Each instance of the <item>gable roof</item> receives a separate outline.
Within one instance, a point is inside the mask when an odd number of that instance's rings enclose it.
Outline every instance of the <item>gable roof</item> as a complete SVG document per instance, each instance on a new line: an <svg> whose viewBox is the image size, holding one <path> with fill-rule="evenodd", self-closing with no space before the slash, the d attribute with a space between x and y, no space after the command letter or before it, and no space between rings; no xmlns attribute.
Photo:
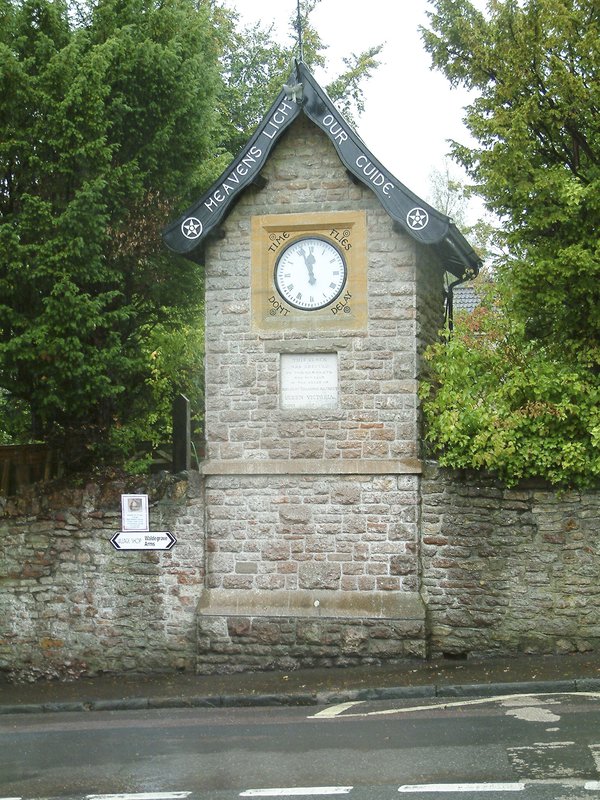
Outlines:
<svg viewBox="0 0 600 800"><path fill-rule="evenodd" d="M201 261L204 241L227 215L238 197L249 185L260 182L260 172L273 148L283 133L302 112L329 137L347 171L375 193L382 205L399 227L417 241L435 248L448 271L462 279L467 271L478 272L480 259L449 217L439 212L412 192L382 166L340 114L327 94L316 81L304 63L298 61L288 83L284 86L246 146L202 197L164 230L163 239L168 248L195 261Z"/></svg>

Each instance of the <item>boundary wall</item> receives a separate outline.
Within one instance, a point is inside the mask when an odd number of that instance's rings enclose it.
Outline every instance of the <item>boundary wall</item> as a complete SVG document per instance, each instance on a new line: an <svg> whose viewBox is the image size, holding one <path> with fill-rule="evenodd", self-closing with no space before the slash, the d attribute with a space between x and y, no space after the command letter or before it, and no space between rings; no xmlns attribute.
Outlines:
<svg viewBox="0 0 600 800"><path fill-rule="evenodd" d="M420 479L417 546L419 576L413 593L381 588L369 592L320 586L258 593L237 589L206 593L213 580L206 569L212 546L206 532L203 477L198 473L158 476L145 485L115 481L61 489L57 484L38 484L11 498L0 498L0 672L11 678L64 677L103 672L207 672L391 662L411 657L600 651L600 491L558 493L547 488L529 486L507 489L490 477L449 472L429 463ZM170 551L116 551L109 540L120 528L120 493L149 493L151 530L171 530L178 542Z"/></svg>

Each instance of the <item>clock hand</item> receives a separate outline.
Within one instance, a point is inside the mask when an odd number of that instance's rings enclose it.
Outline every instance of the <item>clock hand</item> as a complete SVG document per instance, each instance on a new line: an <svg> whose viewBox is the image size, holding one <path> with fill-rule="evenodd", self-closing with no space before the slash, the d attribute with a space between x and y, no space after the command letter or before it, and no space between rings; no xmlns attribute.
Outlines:
<svg viewBox="0 0 600 800"><path fill-rule="evenodd" d="M315 262L315 257L311 254L307 255L302 247L299 251L306 265L309 275L309 282L311 285L316 283L316 279L314 275L313 266Z"/></svg>

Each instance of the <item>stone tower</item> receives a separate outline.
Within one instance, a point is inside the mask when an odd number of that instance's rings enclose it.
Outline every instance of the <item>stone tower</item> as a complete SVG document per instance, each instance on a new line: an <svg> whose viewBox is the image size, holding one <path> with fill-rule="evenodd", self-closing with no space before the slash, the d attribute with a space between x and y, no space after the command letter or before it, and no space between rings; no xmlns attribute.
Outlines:
<svg viewBox="0 0 600 800"><path fill-rule="evenodd" d="M478 269L478 258L454 225L388 173L343 119L305 66L300 63L248 144L205 195L163 233L170 249L204 264L206 276L206 460L202 466L206 507L204 588L199 601L199 672L371 662L424 654L424 606L420 598L418 549L420 452L417 388L424 346L434 339L443 322L445 276L455 280Z"/></svg>

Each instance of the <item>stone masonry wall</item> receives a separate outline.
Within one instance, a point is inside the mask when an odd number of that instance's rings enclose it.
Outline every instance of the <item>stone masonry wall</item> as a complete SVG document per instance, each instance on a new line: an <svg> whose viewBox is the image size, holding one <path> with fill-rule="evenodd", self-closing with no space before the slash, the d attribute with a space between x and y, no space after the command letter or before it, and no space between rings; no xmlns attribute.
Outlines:
<svg viewBox="0 0 600 800"><path fill-rule="evenodd" d="M195 670L202 672L379 662L430 654L546 652L600 649L599 493L561 495L538 489L508 490L485 476L464 477L429 466L421 477L417 387L423 350L439 328L442 315L442 272L427 250L396 229L372 192L349 179L329 138L303 116L294 122L272 153L263 171L265 187L247 189L223 225L222 235L206 246L206 408L207 458L198 473L149 484L152 530L169 529L179 540L170 552L116 551L109 540L120 527L120 496L126 484L87 484L81 488L36 487L18 497L0 501L0 671L38 675L96 672ZM253 330L251 308L251 218L257 215L320 211L365 211L367 223L368 315L365 330ZM339 407L334 409L281 409L278 399L281 354L335 352L339 358Z"/></svg>
<svg viewBox="0 0 600 800"><path fill-rule="evenodd" d="M252 481L240 478L232 495L223 478L210 477L213 509L219 509L205 538L201 476L171 477L145 487L89 483L79 488L36 487L14 498L0 498L0 672L30 676L107 672L214 671L392 661L408 657L443 654L546 653L600 650L600 492L562 494L539 488L507 489L487 476L457 474L428 464L421 480L420 507L411 504L414 476L399 476L394 487L387 477L363 479L360 497L354 493L361 482L356 478L311 486L312 477L297 484L316 491L312 506L298 495L291 505L264 481L252 532L241 516L237 493L248 491ZM152 530L169 529L179 540L169 552L117 552L109 540L120 527L120 492L150 492ZM411 590L416 585L411 562L414 547L420 564L418 586L428 614L424 620ZM261 514L277 514L280 535L270 543L261 526ZM342 507L343 531L328 527L329 503ZM234 614L224 614L217 603L232 591L240 600ZM265 594L258 589L240 593L236 587L268 587L274 602L261 607ZM357 508L365 501L371 504L363 525ZM380 525L381 514L396 516L396 526ZM218 600L203 606L208 585ZM205 551L210 570L205 574Z"/></svg>
<svg viewBox="0 0 600 800"><path fill-rule="evenodd" d="M327 136L302 116L274 150L262 173L268 182L264 189L246 191L224 225L225 236L209 245L206 261L206 409L207 455L208 459L316 459L376 460L417 457L418 444L416 386L416 307L415 244L410 237L394 232L391 220L371 191L351 182ZM365 210L367 214L369 291L369 323L366 332L340 330L329 336L318 330L306 332L290 330L264 333L252 330L250 292L251 217L262 214ZM340 354L340 409L305 412L278 409L280 352L299 352L302 345Z"/></svg>
<svg viewBox="0 0 600 800"><path fill-rule="evenodd" d="M284 670L317 667L340 667L398 662L410 658L424 658L424 622L422 618L389 619L333 617L306 617L295 614L291 616L205 616L199 620L198 653L198 672L202 674L275 669Z"/></svg>
<svg viewBox="0 0 600 800"><path fill-rule="evenodd" d="M423 362L423 356L427 346L438 340L440 331L443 327L445 308L444 283L444 269L441 263L436 262L429 250L418 248L417 253L417 265L416 269L417 279L416 314L416 345L418 364L418 378L426 366Z"/></svg>
<svg viewBox="0 0 600 800"><path fill-rule="evenodd" d="M0 498L0 671L27 677L76 675L82 673L137 671L148 672L194 669L196 650L196 607L204 576L203 508L198 474L190 473L190 481L167 476L146 486L126 489L123 482L88 483L80 489L36 485L15 498ZM116 551L109 540L121 528L120 493L150 493L150 530L170 530L178 542L170 552Z"/></svg>
<svg viewBox="0 0 600 800"><path fill-rule="evenodd" d="M600 649L600 492L574 492L562 493L540 488L506 488L486 475L462 475L428 465L422 480L421 544L422 592L427 608L429 647L431 654L554 653Z"/></svg>
<svg viewBox="0 0 600 800"><path fill-rule="evenodd" d="M417 592L418 465L416 308L417 304L416 242L398 231L372 191L350 179L329 138L304 116L296 120L271 154L261 174L267 184L246 191L223 225L223 236L208 245L206 259L206 399L207 463L203 469L206 477L207 571L206 593L199 619L199 671L246 666L265 668L280 662L300 666L331 663L338 640L340 658L395 658L408 653L423 653L424 616ZM253 216L300 213L366 211L368 290L368 315L365 330L344 330L342 314L337 330L283 328L267 331L253 329L251 299L251 225ZM281 409L278 396L281 353L337 352L339 367L339 407L334 409ZM306 593L324 606L343 606L348 619L333 620L325 614L305 620L295 606L285 615L280 593L288 591L292 604ZM392 630L390 620L369 609L369 599L387 593L415 606L408 612L399 604L394 613L405 625ZM253 603L257 594L261 599L260 614L244 613L244 602Z"/></svg>
<svg viewBox="0 0 600 800"><path fill-rule="evenodd" d="M418 591L416 567L417 549L418 476L307 476L274 476L210 477L206 491L207 523L207 588L231 590L331 590L345 592L414 592Z"/></svg>

